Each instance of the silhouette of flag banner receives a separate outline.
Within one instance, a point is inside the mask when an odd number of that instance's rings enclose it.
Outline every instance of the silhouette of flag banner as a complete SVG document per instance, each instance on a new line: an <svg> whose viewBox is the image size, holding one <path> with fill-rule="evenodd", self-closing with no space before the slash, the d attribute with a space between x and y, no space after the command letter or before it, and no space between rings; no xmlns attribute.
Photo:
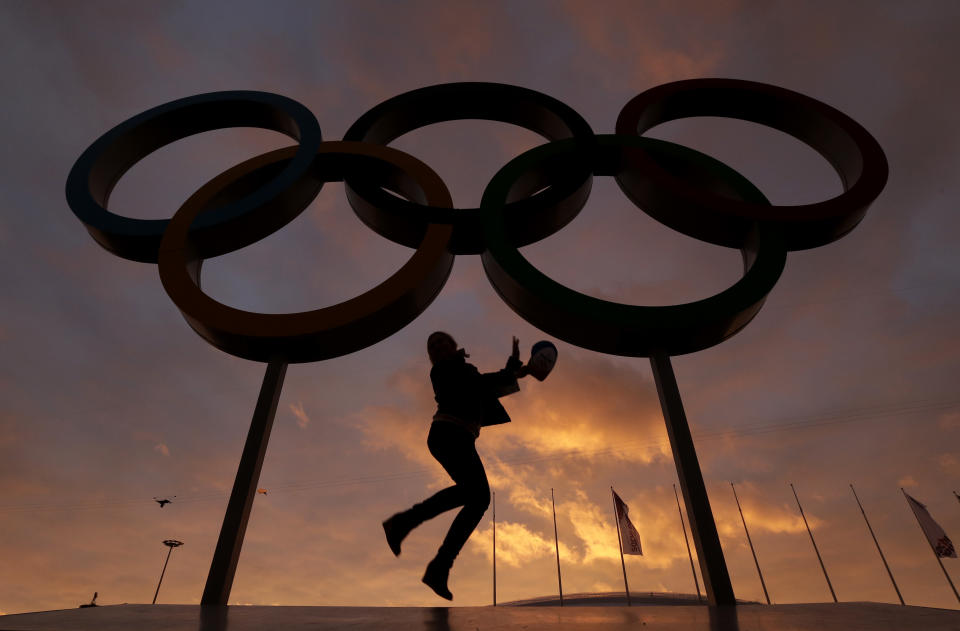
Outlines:
<svg viewBox="0 0 960 631"><path fill-rule="evenodd" d="M642 555L641 543L639 535L636 529L631 522L628 516L628 507L618 495L613 490L613 494L620 533L622 550L623 554Z"/></svg>
<svg viewBox="0 0 960 631"><path fill-rule="evenodd" d="M909 504L930 544L939 558L957 558L957 554L955 550L954 546L940 525L936 523L927 510L924 504L919 502L907 494L906 495Z"/></svg>

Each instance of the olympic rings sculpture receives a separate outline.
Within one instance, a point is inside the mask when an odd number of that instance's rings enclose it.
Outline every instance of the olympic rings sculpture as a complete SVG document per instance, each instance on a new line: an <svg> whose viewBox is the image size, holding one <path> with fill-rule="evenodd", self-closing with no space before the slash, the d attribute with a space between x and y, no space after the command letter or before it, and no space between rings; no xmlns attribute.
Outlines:
<svg viewBox="0 0 960 631"><path fill-rule="evenodd" d="M887 181L887 161L879 144L861 125L838 110L799 93L766 84L732 79L695 79L659 85L629 100L618 116L615 135L596 135L580 115L558 100L527 88L491 83L451 83L422 88L388 99L361 116L338 142L323 142L316 118L305 106L280 95L250 91L217 92L179 99L148 110L115 126L86 149L71 169L66 186L67 203L96 241L107 250L129 260L157 263L163 286L192 328L212 345L235 356L260 361L307 362L342 356L379 342L413 321L442 290L457 254L480 254L486 275L502 299L519 315L548 334L580 347L621 356L679 355L710 347L734 335L754 318L782 272L788 251L817 247L838 240L858 224ZM745 273L737 283L712 297L688 304L648 307L609 302L578 293L550 279L522 257L517 248L552 235L576 217L586 204L594 176L612 176L633 204L662 223L688 236L742 251ZM350 205L361 220L381 236L416 250L406 264L376 288L340 304L302 313L260 315L216 302L200 289L202 260L244 248L282 228L305 210L325 182L342 180ZM695 116L720 116L752 121L790 134L819 152L840 176L845 191L833 199L800 206L774 206L747 179L717 160L684 146L641 136L660 122ZM241 126L267 128L286 134L299 144L248 159L205 183L167 221L123 218L106 209L113 186L133 164L166 144L202 131ZM438 122L464 119L494 120L522 126L543 136L547 142L511 160L487 184L479 209L456 209L442 179L422 161L386 145L408 131Z"/></svg>

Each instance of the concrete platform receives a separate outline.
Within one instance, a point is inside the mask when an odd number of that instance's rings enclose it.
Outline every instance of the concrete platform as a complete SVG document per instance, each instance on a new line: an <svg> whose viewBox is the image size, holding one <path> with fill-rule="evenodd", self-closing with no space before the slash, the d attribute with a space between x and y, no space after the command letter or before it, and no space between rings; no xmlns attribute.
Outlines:
<svg viewBox="0 0 960 631"><path fill-rule="evenodd" d="M706 599L693 594L687 594L672 592L643 592L631 591L631 602L632 606L663 605L706 605ZM562 606L569 607L592 606L629 606L625 594L621 592L603 592L569 593L564 595ZM549 596L497 603L501 606L539 607L548 606L561 606L559 595L554 594ZM750 605L761 604L757 601L737 600L737 604L742 605Z"/></svg>
<svg viewBox="0 0 960 631"><path fill-rule="evenodd" d="M248 606L206 607L191 605L120 605L0 616L0 631L258 631L278 629L286 631L380 631L384 629L400 629L406 631L619 631L640 629L651 631L889 631L897 630L956 631L960 628L960 611L873 603L843 603L839 604L743 605L731 609L692 605L615 607L470 607L434 608Z"/></svg>

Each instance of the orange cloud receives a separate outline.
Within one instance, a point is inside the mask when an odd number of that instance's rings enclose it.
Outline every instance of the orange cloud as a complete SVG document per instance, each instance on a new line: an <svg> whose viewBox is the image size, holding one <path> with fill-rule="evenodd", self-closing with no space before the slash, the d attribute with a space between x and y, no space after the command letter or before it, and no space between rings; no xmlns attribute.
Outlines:
<svg viewBox="0 0 960 631"><path fill-rule="evenodd" d="M960 477L960 461L954 453L945 453L939 455L936 460L941 471L946 474L955 477Z"/></svg>
<svg viewBox="0 0 960 631"><path fill-rule="evenodd" d="M602 509L587 499L587 495L579 490L576 501L564 502L562 509L571 523L575 534L582 543L582 562L589 563L599 559L619 559L619 550L616 540L615 525L609 512Z"/></svg>
<svg viewBox="0 0 960 631"><path fill-rule="evenodd" d="M901 478L897 481L897 484L902 487L915 487L919 485L912 475L908 475Z"/></svg>
<svg viewBox="0 0 960 631"><path fill-rule="evenodd" d="M309 425L311 420L305 411L302 402L298 402L297 404L290 404L289 408L296 418L297 425L302 429L304 429Z"/></svg>
<svg viewBox="0 0 960 631"><path fill-rule="evenodd" d="M805 532L805 527L797 509L784 505L769 504L765 500L753 501L749 499L745 501L741 491L741 504L744 518L751 533L765 532L789 534ZM717 501L712 507L714 511L718 530L724 536L736 540L744 537L743 524L735 505L727 501ZM823 521L807 512L807 520L813 530L822 525ZM717 499L719 493L730 490L717 488L712 495Z"/></svg>
<svg viewBox="0 0 960 631"><path fill-rule="evenodd" d="M488 467L488 480L492 489L496 489L501 496L506 495L508 500L513 507L538 517L547 517L551 515L551 510L547 497L542 488L533 486L529 481L534 472L530 466L514 466L501 462L494 462L492 466Z"/></svg>
<svg viewBox="0 0 960 631"><path fill-rule="evenodd" d="M497 561L518 568L532 561L555 553L555 548L552 536L546 537L531 530L526 524L504 521L497 523L496 528ZM492 559L493 542L492 537L492 525L477 531L471 537L470 542L473 550L483 555L488 559ZM569 557L569 551L565 546L561 546L561 555Z"/></svg>

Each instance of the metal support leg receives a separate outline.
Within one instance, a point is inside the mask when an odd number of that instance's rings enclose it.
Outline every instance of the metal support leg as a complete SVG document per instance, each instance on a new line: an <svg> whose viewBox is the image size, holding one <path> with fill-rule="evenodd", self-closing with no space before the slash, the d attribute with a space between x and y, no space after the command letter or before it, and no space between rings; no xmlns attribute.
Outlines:
<svg viewBox="0 0 960 631"><path fill-rule="evenodd" d="M286 362L272 362L268 364L242 455L201 601L201 605L226 605L229 597L265 454L287 367Z"/></svg>
<svg viewBox="0 0 960 631"><path fill-rule="evenodd" d="M709 605L735 605L736 602L692 439L683 408L682 402L669 356L657 353L650 357L654 377L685 503L692 535L696 548Z"/></svg>

